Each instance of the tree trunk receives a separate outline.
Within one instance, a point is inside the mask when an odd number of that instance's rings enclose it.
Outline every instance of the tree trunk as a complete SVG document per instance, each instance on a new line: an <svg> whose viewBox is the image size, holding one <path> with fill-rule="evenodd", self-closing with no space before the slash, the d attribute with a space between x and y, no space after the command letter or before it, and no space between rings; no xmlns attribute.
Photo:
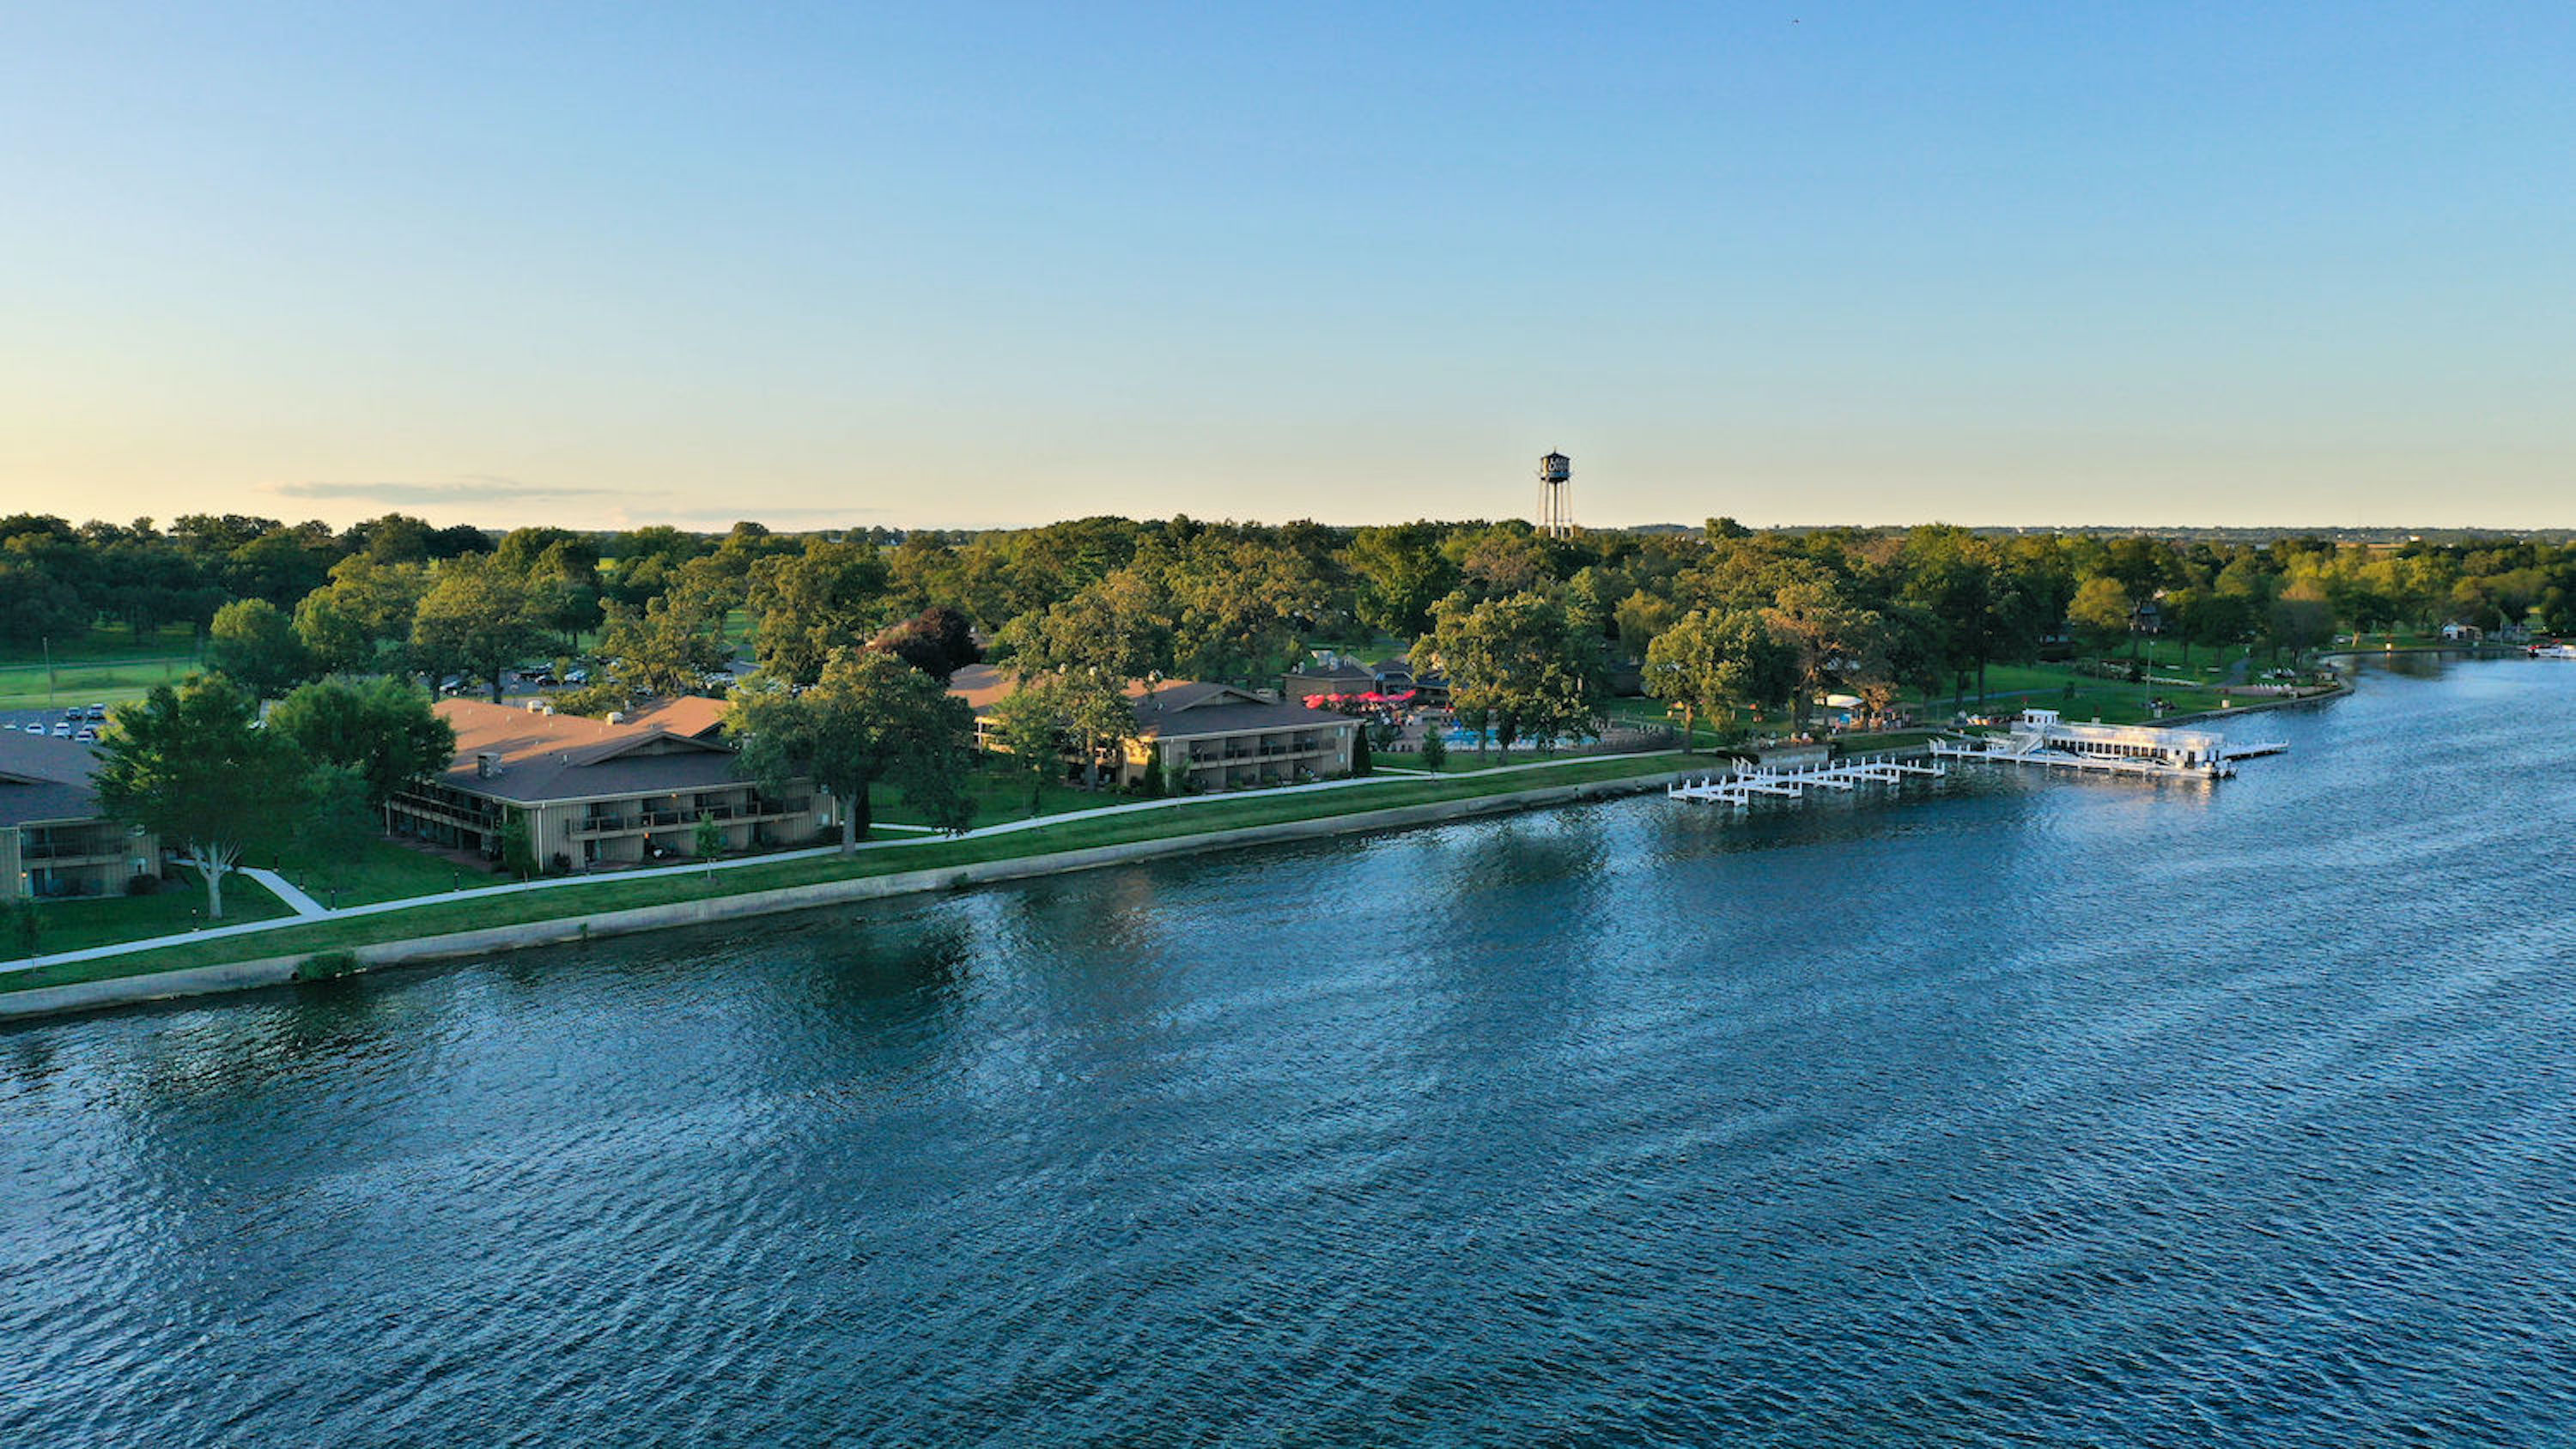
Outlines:
<svg viewBox="0 0 2576 1449"><path fill-rule="evenodd" d="M867 832L871 819L871 804L868 788L862 787L844 798L841 823L841 855L854 854L856 844Z"/></svg>
<svg viewBox="0 0 2576 1449"><path fill-rule="evenodd" d="M1683 724L1681 740L1681 752L1687 755L1692 752L1695 716L1695 712L1691 704L1686 701L1682 704L1683 716Z"/></svg>
<svg viewBox="0 0 2576 1449"><path fill-rule="evenodd" d="M207 919L212 922L223 918L222 879L230 867L229 862L219 862L218 853L200 848L196 853L199 867L204 877L208 898Z"/></svg>

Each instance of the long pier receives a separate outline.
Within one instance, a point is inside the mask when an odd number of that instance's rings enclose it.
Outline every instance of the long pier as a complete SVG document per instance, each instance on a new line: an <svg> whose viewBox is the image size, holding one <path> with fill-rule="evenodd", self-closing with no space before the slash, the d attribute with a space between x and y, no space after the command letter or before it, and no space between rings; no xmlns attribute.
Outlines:
<svg viewBox="0 0 2576 1449"><path fill-rule="evenodd" d="M1668 799L1746 806L1757 796L1800 798L1809 790L1851 791L1866 783L1897 783L1909 776L1945 776L1948 768L1940 763L1922 764L1888 754L1781 768L1755 766L1676 783L1667 788Z"/></svg>

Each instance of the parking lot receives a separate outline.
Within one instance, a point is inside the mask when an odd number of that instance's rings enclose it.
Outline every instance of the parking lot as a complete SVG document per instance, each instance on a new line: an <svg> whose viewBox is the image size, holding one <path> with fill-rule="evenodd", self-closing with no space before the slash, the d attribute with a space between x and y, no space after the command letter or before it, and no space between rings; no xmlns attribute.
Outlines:
<svg viewBox="0 0 2576 1449"><path fill-rule="evenodd" d="M48 709L25 709L0 711L0 728L22 732L31 724L40 725L50 737L53 726L58 723L72 723L66 719L66 706ZM82 728L98 729L102 722L85 719L71 726L75 730Z"/></svg>

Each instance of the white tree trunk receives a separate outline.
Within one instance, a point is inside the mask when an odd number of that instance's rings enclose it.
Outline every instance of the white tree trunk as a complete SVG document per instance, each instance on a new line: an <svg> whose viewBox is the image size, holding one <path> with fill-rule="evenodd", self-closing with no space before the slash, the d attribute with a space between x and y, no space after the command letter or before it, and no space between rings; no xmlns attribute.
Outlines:
<svg viewBox="0 0 2576 1449"><path fill-rule="evenodd" d="M237 864L240 851L221 849L200 844L194 852L195 861L204 876L208 897L208 920L221 920L223 915L222 880Z"/></svg>

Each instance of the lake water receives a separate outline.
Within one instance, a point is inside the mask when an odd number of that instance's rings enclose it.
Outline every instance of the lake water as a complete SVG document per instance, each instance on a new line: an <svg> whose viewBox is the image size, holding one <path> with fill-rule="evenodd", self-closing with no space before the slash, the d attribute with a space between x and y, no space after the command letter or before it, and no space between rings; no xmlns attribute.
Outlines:
<svg viewBox="0 0 2576 1449"><path fill-rule="evenodd" d="M2356 698L2234 725L2294 747L2215 787L2003 773L1741 816L1650 799L1046 882L0 1032L0 1445L627 1444L2553 1444L2576 1432L2576 665L2514 661L2370 675Z"/></svg>

